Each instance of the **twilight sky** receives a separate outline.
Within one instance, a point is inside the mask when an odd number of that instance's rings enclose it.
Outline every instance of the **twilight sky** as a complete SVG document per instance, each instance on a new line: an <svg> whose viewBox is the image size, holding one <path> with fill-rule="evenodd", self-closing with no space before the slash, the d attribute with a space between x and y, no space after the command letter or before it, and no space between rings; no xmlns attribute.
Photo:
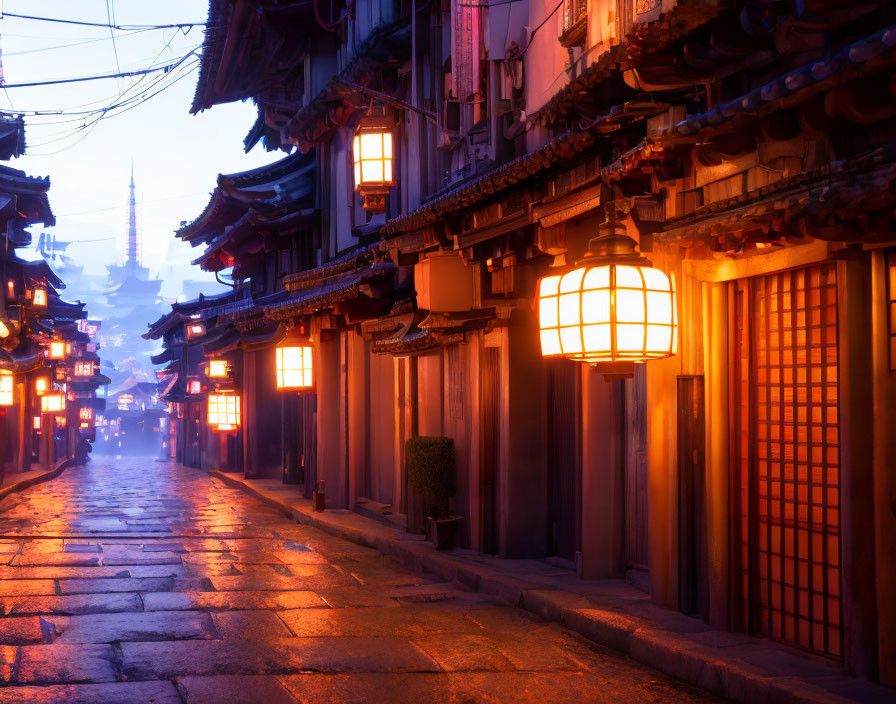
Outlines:
<svg viewBox="0 0 896 704"><path fill-rule="evenodd" d="M193 117L189 112L198 73L195 57L189 57L176 72L151 74L143 78L110 79L70 84L0 90L0 111L92 110L138 94L151 84L162 92L121 114L108 114L87 131L82 127L95 121L96 115L66 115L26 116L27 154L7 165L51 178L50 202L59 222L53 230L59 239L75 240L68 253L98 274L99 264L122 261L131 158L134 165L144 264L166 279L162 294L173 297L179 292L181 278L212 278L188 264L201 253L174 239L173 232L183 220L192 221L206 205L218 173L239 172L283 157L282 152L267 153L257 146L249 155L243 153L242 140L256 117L252 103L222 105ZM115 30L114 48L109 29L33 21L5 16L0 22L0 47L6 84L14 84L137 70L175 61L202 44L203 27L193 27L187 34L173 29L136 32ZM208 0L3 0L3 12L107 23L107 7L117 24L159 24L206 21ZM40 228L31 229L36 238Z"/></svg>

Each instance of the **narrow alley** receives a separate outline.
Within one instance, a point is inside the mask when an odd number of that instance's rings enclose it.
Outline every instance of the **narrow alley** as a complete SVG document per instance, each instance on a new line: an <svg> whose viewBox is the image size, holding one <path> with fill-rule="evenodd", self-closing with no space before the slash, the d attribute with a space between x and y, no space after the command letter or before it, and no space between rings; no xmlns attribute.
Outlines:
<svg viewBox="0 0 896 704"><path fill-rule="evenodd" d="M70 468L57 479L0 501L0 651L3 683L18 686L0 688L0 702L156 702L265 702L584 702L613 702L718 701L534 616L449 584L430 581L397 566L378 553L289 520L284 515L201 471L147 458L97 458L84 466Z"/></svg>

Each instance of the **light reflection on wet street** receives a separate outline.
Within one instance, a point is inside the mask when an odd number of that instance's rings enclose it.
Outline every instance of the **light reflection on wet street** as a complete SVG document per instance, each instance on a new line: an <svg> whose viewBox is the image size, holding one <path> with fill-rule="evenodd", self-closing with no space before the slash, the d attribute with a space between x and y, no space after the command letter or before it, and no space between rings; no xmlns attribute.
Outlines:
<svg viewBox="0 0 896 704"><path fill-rule="evenodd" d="M203 472L145 458L100 458L0 503L0 679L14 687L0 688L0 702L261 702L615 702L712 701L710 697L518 609L403 569L377 552L305 526Z"/></svg>

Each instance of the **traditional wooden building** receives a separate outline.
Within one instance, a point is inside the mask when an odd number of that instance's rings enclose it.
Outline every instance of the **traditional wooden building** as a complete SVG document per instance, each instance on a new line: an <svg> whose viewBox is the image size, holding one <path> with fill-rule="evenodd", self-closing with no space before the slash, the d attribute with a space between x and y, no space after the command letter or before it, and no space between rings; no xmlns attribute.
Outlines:
<svg viewBox="0 0 896 704"><path fill-rule="evenodd" d="M16 250L31 244L31 235L26 228L39 223L47 226L56 223L47 199L49 179L32 177L6 166L0 166L0 277L4 289L0 298L0 480L5 473L29 471L33 464L51 465L63 457L85 461L94 437L93 412L103 406L94 394L102 379L98 369L97 345L86 330L84 304L65 302L58 293L65 285L44 260L28 261L16 256ZM24 148L23 125L21 120L0 119L0 158L22 155Z"/></svg>
<svg viewBox="0 0 896 704"><path fill-rule="evenodd" d="M309 491L325 480L327 506L387 513L420 530L420 502L406 480L403 447L415 434L452 437L458 464L452 512L462 517L461 545L505 557L550 557L588 579L625 576L660 604L699 616L714 626L764 636L839 662L850 672L896 686L896 541L893 421L896 405L894 178L896 10L889 2L680 0L403 4L382 0L330 5L325 13L273 0L214 0L193 111L245 97L256 100L260 114L245 143L299 151L261 172L269 180L282 169L315 182L304 206L285 206L277 189L223 176L209 209L180 235L209 247L199 263L214 271L233 266L236 298L208 315L274 329L312 350L314 404L310 415L280 417L283 442L313 436L303 477ZM252 397L243 370L242 443L254 414L266 414L274 362L257 366ZM254 189L277 194L272 215L246 206ZM242 469L251 475L264 462L244 449ZM279 231L273 224L288 211L303 224Z"/></svg>

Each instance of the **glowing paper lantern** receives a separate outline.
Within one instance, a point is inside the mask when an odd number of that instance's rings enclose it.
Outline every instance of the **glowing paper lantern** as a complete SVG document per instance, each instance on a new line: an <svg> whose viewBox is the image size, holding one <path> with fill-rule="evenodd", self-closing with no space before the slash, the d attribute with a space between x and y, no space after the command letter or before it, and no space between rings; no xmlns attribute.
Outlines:
<svg viewBox="0 0 896 704"><path fill-rule="evenodd" d="M224 431L229 430L233 430L239 427L241 418L240 409L240 396L233 394L210 394L208 397L208 424L215 430Z"/></svg>
<svg viewBox="0 0 896 704"><path fill-rule="evenodd" d="M627 236L613 233L593 239L589 253L576 269L563 275L548 276L538 282L538 310L542 355L546 357L560 356L590 363L644 362L674 355L677 350L677 322L674 287L670 278L635 251L635 242Z"/></svg>
<svg viewBox="0 0 896 704"><path fill-rule="evenodd" d="M0 319L0 338L6 338L10 336L10 331L7 325Z"/></svg>
<svg viewBox="0 0 896 704"><path fill-rule="evenodd" d="M206 373L209 378L226 378L228 375L228 363L224 360L213 359L209 361Z"/></svg>
<svg viewBox="0 0 896 704"><path fill-rule="evenodd" d="M311 388L313 383L312 366L312 350L311 346L289 345L276 347L276 382L278 390L295 390Z"/></svg>
<svg viewBox="0 0 896 704"><path fill-rule="evenodd" d="M393 120L388 110L384 107L371 107L366 116L362 119L353 141L352 149L355 187L363 199L363 209L378 212L385 212L389 189L395 185L393 174L393 136L391 130Z"/></svg>
<svg viewBox="0 0 896 704"><path fill-rule="evenodd" d="M93 419L93 409L88 407L79 409L79 419L83 421L89 421Z"/></svg>
<svg viewBox="0 0 896 704"><path fill-rule="evenodd" d="M40 430L41 428L41 416L33 416L33 429L36 430Z"/></svg>
<svg viewBox="0 0 896 704"><path fill-rule="evenodd" d="M61 393L49 393L41 396L41 409L43 413L58 413L65 410L65 395Z"/></svg>
<svg viewBox="0 0 896 704"><path fill-rule="evenodd" d="M0 406L11 406L14 402L14 384L12 372L0 370Z"/></svg>
<svg viewBox="0 0 896 704"><path fill-rule="evenodd" d="M66 344L61 341L54 341L50 343L48 351L48 357L51 359L64 359L66 351Z"/></svg>
<svg viewBox="0 0 896 704"><path fill-rule="evenodd" d="M49 387L49 381L46 377L40 376L35 379L35 392L37 396L42 396L48 391Z"/></svg>
<svg viewBox="0 0 896 704"><path fill-rule="evenodd" d="M41 287L36 287L33 292L33 297L32 301L34 306L38 306L43 307L47 306L47 294L46 289Z"/></svg>
<svg viewBox="0 0 896 704"><path fill-rule="evenodd" d="M186 326L186 335L188 340L205 335L206 331L205 325L202 323L191 323Z"/></svg>
<svg viewBox="0 0 896 704"><path fill-rule="evenodd" d="M86 377L92 376L94 371L94 366L92 362L75 362L74 372L75 376L79 376Z"/></svg>
<svg viewBox="0 0 896 704"><path fill-rule="evenodd" d="M191 395L196 395L201 393L201 382L198 380L189 380L187 384L187 393Z"/></svg>

